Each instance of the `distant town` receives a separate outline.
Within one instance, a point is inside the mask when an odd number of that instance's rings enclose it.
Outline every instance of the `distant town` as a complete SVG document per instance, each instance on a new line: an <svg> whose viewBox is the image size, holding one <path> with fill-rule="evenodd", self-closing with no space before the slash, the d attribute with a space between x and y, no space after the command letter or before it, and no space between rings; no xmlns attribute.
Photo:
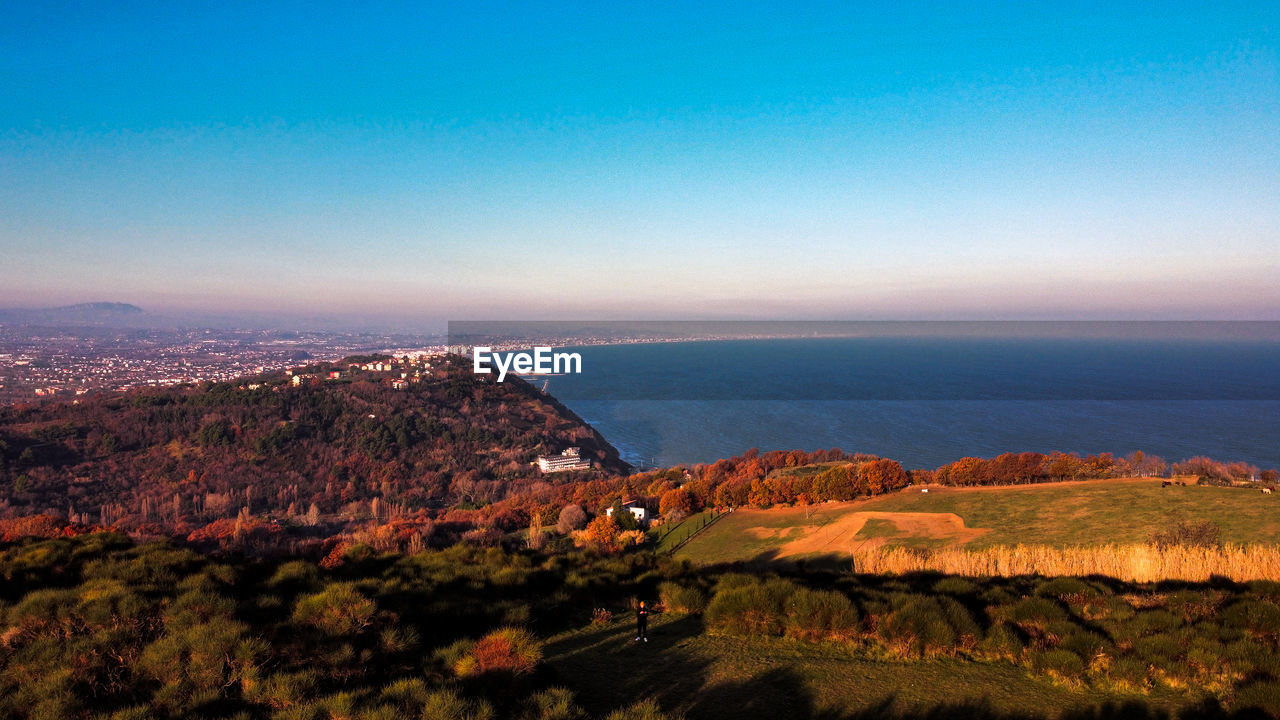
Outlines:
<svg viewBox="0 0 1280 720"><path fill-rule="evenodd" d="M55 397L73 397L97 391L209 381L227 381L319 361L330 361L357 354L374 354L415 357L442 353L446 350L439 336L418 336L220 329L154 329L44 326L20 324L0 324L0 403L15 403Z"/></svg>

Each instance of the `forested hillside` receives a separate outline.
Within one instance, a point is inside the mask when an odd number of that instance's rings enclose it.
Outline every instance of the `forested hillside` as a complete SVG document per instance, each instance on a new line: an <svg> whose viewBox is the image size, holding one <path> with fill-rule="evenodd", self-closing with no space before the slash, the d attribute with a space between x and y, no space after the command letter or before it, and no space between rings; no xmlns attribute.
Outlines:
<svg viewBox="0 0 1280 720"><path fill-rule="evenodd" d="M237 384L208 384L85 396L75 401L0 408L0 515L51 513L83 523L138 528L152 524L196 526L241 514L315 524L318 518L354 519L376 513L391 516L421 509L481 506L545 481L532 463L537 455L577 446L602 469L547 477L552 482L620 474L628 468L602 437L554 400L514 377L501 384L473 375L463 363L445 361L415 381L402 381L400 372L367 372L342 363L299 369L300 382L282 374L252 378Z"/></svg>

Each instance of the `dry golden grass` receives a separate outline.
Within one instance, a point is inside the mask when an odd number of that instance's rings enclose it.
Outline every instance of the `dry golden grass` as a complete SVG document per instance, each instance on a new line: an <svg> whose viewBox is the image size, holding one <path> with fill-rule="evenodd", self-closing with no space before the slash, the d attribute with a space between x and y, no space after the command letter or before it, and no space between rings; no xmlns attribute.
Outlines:
<svg viewBox="0 0 1280 720"><path fill-rule="evenodd" d="M972 550L953 548L924 550L895 547L867 547L852 552L855 572L870 574L897 574L925 571L956 575L1007 577L1025 575L1061 576L1105 576L1133 582L1153 582L1165 580L1204 581L1216 576L1242 581L1265 579L1280 580L1280 546L1260 545L1228 545L1221 547L1198 547L1174 546L1162 548L1147 544L1057 547L1031 545L1001 546Z"/></svg>

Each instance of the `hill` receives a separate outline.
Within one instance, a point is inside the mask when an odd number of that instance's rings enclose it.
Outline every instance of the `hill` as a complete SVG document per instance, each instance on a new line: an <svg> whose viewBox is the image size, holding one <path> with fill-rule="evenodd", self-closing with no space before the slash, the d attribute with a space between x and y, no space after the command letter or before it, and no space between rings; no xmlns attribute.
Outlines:
<svg viewBox="0 0 1280 720"><path fill-rule="evenodd" d="M84 396L76 401L0 408L0 513L13 514L47 512L117 527L200 525L220 518L234 518L244 506L254 515L280 520L296 519L308 512L338 520L370 515L373 500L389 515L427 509L482 506L544 480L532 462L536 455L577 445L601 470L550 477L557 482L625 472L628 467L600 435L561 405L518 379L500 384L474 375L465 363L443 359L417 382L399 382L400 373L351 370L346 362L300 368L296 379L277 373L233 383L216 383ZM325 379L335 370L341 379Z"/></svg>
<svg viewBox="0 0 1280 720"><path fill-rule="evenodd" d="M0 309L0 322L39 324L86 324L90 325L123 321L135 320L145 314L143 309L129 303L107 302L92 302L51 308L25 309Z"/></svg>
<svg viewBox="0 0 1280 720"><path fill-rule="evenodd" d="M1160 479L1128 478L1013 486L961 488L931 486L926 494L918 486L867 500L765 510L741 509L726 515L685 545L677 555L701 563L736 562L761 557L799 557L850 553L876 547L902 547L920 549L958 548L979 549L1022 544L1058 547L1143 543L1178 522L1215 524L1224 543L1280 543L1280 507L1274 497L1241 488L1194 485L1163 487Z"/></svg>

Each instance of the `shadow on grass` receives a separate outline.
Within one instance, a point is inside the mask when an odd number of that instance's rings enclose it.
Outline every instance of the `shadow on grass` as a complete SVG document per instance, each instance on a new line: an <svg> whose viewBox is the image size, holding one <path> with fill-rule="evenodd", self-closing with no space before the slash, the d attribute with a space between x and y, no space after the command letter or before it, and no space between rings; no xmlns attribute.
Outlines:
<svg viewBox="0 0 1280 720"><path fill-rule="evenodd" d="M985 700L963 700L926 706L903 706L892 692L860 709L849 711L823 709L818 707L814 696L798 673L788 668L769 670L742 682L720 683L700 692L684 716L689 720L720 720L748 718L773 718L795 720L1247 720L1267 718L1265 714L1254 711L1228 713L1214 701L1172 712L1163 708L1155 708L1140 700L1104 702L1094 706L1062 710L1000 710Z"/></svg>
<svg viewBox="0 0 1280 720"><path fill-rule="evenodd" d="M547 644L545 648L547 662L546 683L565 685L574 690L578 701L594 717L645 698L653 698L664 708L684 707L690 697L696 697L706 683L710 661L696 658L681 649L681 644L700 635L704 629L700 620L692 615L652 623L648 642L634 640L634 625L629 622L619 622L570 634Z"/></svg>
<svg viewBox="0 0 1280 720"><path fill-rule="evenodd" d="M651 697L665 711L692 720L747 720L758 718L809 720L1188 720L1242 720L1267 716L1251 712L1229 713L1212 700L1175 711L1137 699L1105 701L1073 707L998 708L985 699L966 699L957 691L954 702L926 702L902 700L892 682L868 688L862 701L845 697L845 708L831 709L832 697L820 703L812 678L806 682L803 667L775 665L742 679L724 680L717 673L717 656L697 650L704 629L699 617L664 617L653 624L648 643L634 641L634 625L621 621L564 635L546 645L546 662L538 684L568 686L591 717L602 717L611 711ZM769 658L738 657L738 663L771 662ZM952 682L944 675L937 676L940 686ZM947 688L939 687L938 697L949 697Z"/></svg>

